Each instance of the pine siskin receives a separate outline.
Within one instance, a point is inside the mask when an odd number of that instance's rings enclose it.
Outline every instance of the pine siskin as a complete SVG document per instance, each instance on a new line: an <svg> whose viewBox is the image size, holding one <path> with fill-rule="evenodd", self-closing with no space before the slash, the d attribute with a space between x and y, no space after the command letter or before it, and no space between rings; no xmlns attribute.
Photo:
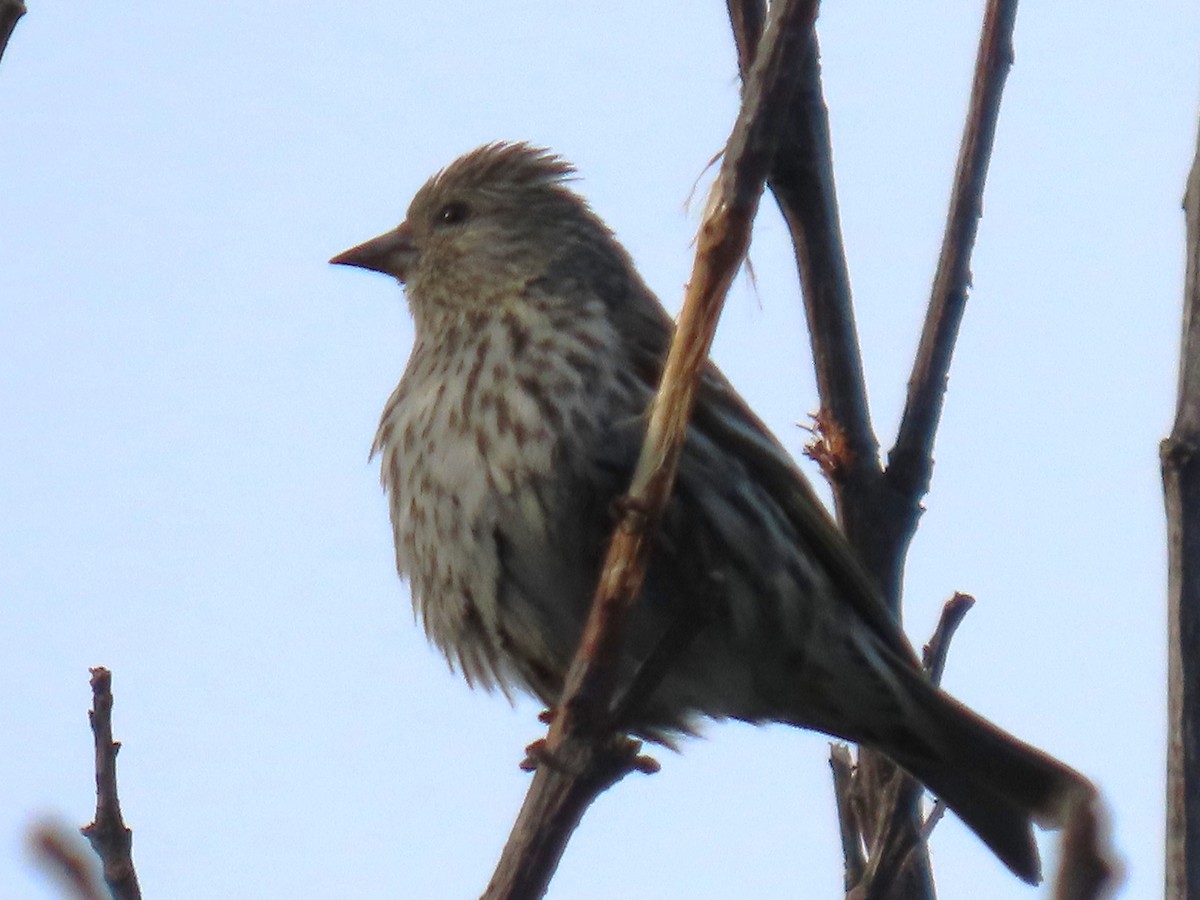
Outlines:
<svg viewBox="0 0 1200 900"><path fill-rule="evenodd" d="M673 323L605 224L565 184L574 169L550 152L519 143L494 143L466 154L429 180L415 196L400 227L336 256L331 262L384 272L404 284L417 334L404 376L386 405L374 444L390 499L398 571L411 583L413 601L429 635L472 685L526 688L550 706L556 704L585 619L613 524L611 504L627 490ZM705 375L681 459L675 491L661 524L642 595L630 621L621 669L627 680L680 616L700 624L629 726L631 731L661 741L692 731L697 717L788 723L877 748L943 799L1023 880L1038 881L1039 861L1030 825L1061 826L1072 804L1094 792L1083 776L991 725L931 684L901 630L885 610L842 536L789 455L712 365Z"/></svg>

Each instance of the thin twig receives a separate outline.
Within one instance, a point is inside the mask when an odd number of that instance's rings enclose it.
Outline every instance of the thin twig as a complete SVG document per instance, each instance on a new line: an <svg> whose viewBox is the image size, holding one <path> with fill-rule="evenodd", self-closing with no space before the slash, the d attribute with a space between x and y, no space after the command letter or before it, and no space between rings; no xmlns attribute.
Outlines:
<svg viewBox="0 0 1200 900"><path fill-rule="evenodd" d="M916 856L919 848L923 848L937 823L945 813L946 806L940 799L918 828L913 821L923 790L920 784L898 767L886 781L887 790L877 808L883 810L874 843L871 862L860 881L861 896L865 899L890 896L898 877L907 867L925 858ZM974 597L957 591L945 604L932 637L923 649L923 666L934 684L940 684L951 640L966 614L974 604Z"/></svg>
<svg viewBox="0 0 1200 900"><path fill-rule="evenodd" d="M866 868L866 861L862 838L862 829L859 823L854 795L855 786L854 761L849 747L845 744L837 743L831 745L830 762L834 784L835 799L844 859L844 890L848 892L861 881Z"/></svg>
<svg viewBox="0 0 1200 900"><path fill-rule="evenodd" d="M101 860L104 878L114 900L140 900L141 894L132 858L132 833L123 822L117 790L116 759L121 745L113 740L111 716L113 701L111 689L111 672L104 667L91 668L91 685L93 693L93 706L89 717L94 737L97 802L94 821L81 830Z"/></svg>
<svg viewBox="0 0 1200 900"><path fill-rule="evenodd" d="M489 898L541 897L570 835L590 801L638 765L638 743L612 734L609 709L626 617L638 597L654 529L669 498L695 392L705 365L725 294L745 256L763 185L774 153L775 125L795 90L799 58L816 13L816 0L778 0L773 7L699 234L694 266L659 390L651 406L647 434L620 521L612 539L580 645L566 679L562 698L540 755L543 759L485 896Z"/></svg>
<svg viewBox="0 0 1200 900"><path fill-rule="evenodd" d="M1172 431L1160 448L1168 526L1168 727L1166 863L1166 896L1171 897L1200 897L1200 550L1200 406L1200 134L1184 200L1186 224L1186 270L1177 407Z"/></svg>
<svg viewBox="0 0 1200 900"><path fill-rule="evenodd" d="M839 825L842 833L843 853L847 863L846 882L848 897L857 900L902 896L924 881L923 876L911 868L927 861L927 856L921 853L934 826L944 812L944 805L939 802L924 822L919 822L919 805L923 792L922 786L890 761L875 754L872 760L871 782L864 786L862 775L857 775L852 783L838 784L839 770L833 759ZM952 636L975 600L968 595L956 592L945 604L933 635L924 649L923 664L934 683L940 682ZM848 818L843 809L848 798L870 801L868 807L855 817ZM851 870L852 853L865 842L869 853L866 865ZM873 797L863 798L863 789L873 785ZM898 880L906 873L918 880L902 883ZM850 756L844 745L841 751Z"/></svg>
<svg viewBox="0 0 1200 900"><path fill-rule="evenodd" d="M945 806L939 799L928 817L917 828L914 822L924 788L903 770L894 767L883 783L886 788L875 808L881 810L878 827L872 837L872 850L870 862L859 881L848 883L861 887L858 895L865 899L891 896L900 874L923 858L916 855L919 848L924 847L934 827L945 811ZM923 664L934 684L940 683L952 637L975 601L970 595L956 592L945 604L933 635L923 651ZM886 772L886 768L878 765L877 772Z"/></svg>
<svg viewBox="0 0 1200 900"><path fill-rule="evenodd" d="M960 148L943 241L933 285L930 302L909 381L908 393L895 445L888 456L887 478L893 489L906 498L913 529L920 510L920 499L928 492L933 466L933 447L944 400L952 357L971 282L970 261L983 208L983 196L1005 82L1014 58L1013 42L1018 0L989 0L984 17L969 108Z"/></svg>
<svg viewBox="0 0 1200 900"><path fill-rule="evenodd" d="M931 680L936 686L941 684L950 643L958 627L975 602L973 596L957 591L944 605L938 623L930 640L923 648L922 659L923 665Z"/></svg>
<svg viewBox="0 0 1200 900"><path fill-rule="evenodd" d="M916 828L915 820L923 790L922 786L901 769L894 767L883 783L887 786L882 799L875 807L881 811L876 831L871 837L871 858L860 882L862 897L889 897L899 875L915 861L918 848L922 848L946 808L939 800L930 815ZM923 666L934 684L940 684L952 638L966 614L974 604L974 597L957 591L944 605L933 635L923 650ZM881 766L879 772L887 771Z"/></svg>

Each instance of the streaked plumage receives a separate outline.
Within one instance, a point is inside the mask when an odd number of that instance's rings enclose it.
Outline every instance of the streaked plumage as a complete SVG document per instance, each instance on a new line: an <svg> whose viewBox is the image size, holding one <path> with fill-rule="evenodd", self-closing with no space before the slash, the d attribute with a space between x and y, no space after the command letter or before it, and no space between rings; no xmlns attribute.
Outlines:
<svg viewBox="0 0 1200 900"><path fill-rule="evenodd" d="M611 506L628 486L651 400L673 324L606 226L565 183L573 169L549 152L521 144L491 144L456 161L420 188L401 226L332 260L392 274L404 284L416 327L416 343L402 380L386 405L375 442L390 499L398 571L410 581L414 603L431 638L473 685L527 688L550 706L556 702L584 620L612 525ZM711 365L701 388L678 476L630 631L623 669L630 674L676 617L703 617L703 624L638 716L634 731L661 741L692 729L698 717L787 722L879 748L941 796L1023 879L1037 880L1039 863L1029 824L1060 825L1069 805L1092 791L1082 776L988 724L929 683L905 637L888 615L846 543L792 459Z"/></svg>

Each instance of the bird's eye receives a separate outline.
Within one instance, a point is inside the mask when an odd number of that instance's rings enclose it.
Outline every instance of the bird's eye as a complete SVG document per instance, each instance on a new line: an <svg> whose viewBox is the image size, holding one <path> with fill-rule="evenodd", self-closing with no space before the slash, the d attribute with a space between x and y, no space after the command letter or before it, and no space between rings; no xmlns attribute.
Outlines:
<svg viewBox="0 0 1200 900"><path fill-rule="evenodd" d="M464 223L469 217L470 210L467 204L460 201L452 201L441 207L435 215L435 224L441 226L447 226Z"/></svg>

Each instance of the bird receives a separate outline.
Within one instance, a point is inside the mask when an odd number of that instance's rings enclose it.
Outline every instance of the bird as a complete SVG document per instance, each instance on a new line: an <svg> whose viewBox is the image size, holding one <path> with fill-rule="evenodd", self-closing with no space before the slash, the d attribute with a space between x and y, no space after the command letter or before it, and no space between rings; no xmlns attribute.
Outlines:
<svg viewBox="0 0 1200 900"><path fill-rule="evenodd" d="M372 448L388 498L397 570L409 582L414 609L428 636L472 687L529 692L552 709L557 703L588 612L619 503L630 482L674 324L610 229L572 187L576 169L550 150L521 142L492 142L467 153L432 176L415 194L400 225L329 260L389 275L403 286L416 337L402 378L385 405ZM1020 879L1037 884L1041 869L1032 826L1059 828L1095 790L1083 775L992 724L934 685L845 538L786 449L710 361L703 373L671 496L652 544L645 582L629 619L617 680L627 686L671 629L685 622L687 637L670 657L664 675L628 715L627 732L670 745L709 719L790 724L876 749L907 771L960 817Z"/></svg>

